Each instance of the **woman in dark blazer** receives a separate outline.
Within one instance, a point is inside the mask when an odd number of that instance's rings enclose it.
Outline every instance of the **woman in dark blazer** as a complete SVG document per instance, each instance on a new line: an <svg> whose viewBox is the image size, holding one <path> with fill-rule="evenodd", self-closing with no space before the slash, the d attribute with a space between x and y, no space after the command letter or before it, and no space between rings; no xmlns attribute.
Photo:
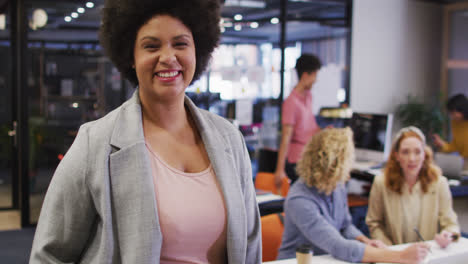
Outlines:
<svg viewBox="0 0 468 264"><path fill-rule="evenodd" d="M220 117L198 108L184 94L185 89L202 75L219 40L219 0L154 1L150 0L110 0L105 3L100 34L102 46L121 74L138 87L132 98L103 118L82 125L74 142L55 172L43 205L32 248L30 263L169 263L261 263L261 242L259 214L253 186L249 156L242 136L238 130L227 121ZM173 180L178 184L172 184L165 180ZM211 227L214 222L217 227L216 231ZM207 246L199 248L200 241ZM189 192L181 192L185 186ZM171 206L182 203L183 207Z"/></svg>

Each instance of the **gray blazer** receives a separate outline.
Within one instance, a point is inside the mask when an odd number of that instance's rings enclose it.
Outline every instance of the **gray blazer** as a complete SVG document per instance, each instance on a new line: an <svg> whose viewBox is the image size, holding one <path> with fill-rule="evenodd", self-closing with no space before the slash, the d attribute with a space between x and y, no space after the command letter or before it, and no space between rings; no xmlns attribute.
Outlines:
<svg viewBox="0 0 468 264"><path fill-rule="evenodd" d="M29 263L108 263L149 264L159 263L162 239L153 184L151 167L145 144L142 122L141 106L137 90L131 99L101 119L82 125L74 142L57 168L46 195L38 223ZM241 133L223 118L197 108L186 96L185 103L194 119L221 187L227 210L227 251L229 263L261 263L261 237L260 218L254 190L249 156Z"/></svg>

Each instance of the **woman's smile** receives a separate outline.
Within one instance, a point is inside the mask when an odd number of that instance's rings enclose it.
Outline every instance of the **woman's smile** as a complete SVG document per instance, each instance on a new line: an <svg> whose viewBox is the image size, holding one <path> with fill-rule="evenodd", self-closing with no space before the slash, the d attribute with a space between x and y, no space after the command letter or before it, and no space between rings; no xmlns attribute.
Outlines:
<svg viewBox="0 0 468 264"><path fill-rule="evenodd" d="M181 71L173 70L163 70L165 71L160 71L155 73L155 76L159 81L164 82L171 82L175 81L179 76L180 78L182 74Z"/></svg>

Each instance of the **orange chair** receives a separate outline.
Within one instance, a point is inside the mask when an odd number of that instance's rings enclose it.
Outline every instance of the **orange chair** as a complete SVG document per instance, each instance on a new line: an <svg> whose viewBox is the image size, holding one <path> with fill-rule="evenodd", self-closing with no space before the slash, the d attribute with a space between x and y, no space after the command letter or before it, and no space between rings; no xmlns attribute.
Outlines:
<svg viewBox="0 0 468 264"><path fill-rule="evenodd" d="M278 250L281 244L282 236L284 229L283 221L284 213L279 213L275 214L271 214L261 217L262 242L262 262L271 261L276 260L278 254Z"/></svg>
<svg viewBox="0 0 468 264"><path fill-rule="evenodd" d="M284 177L280 191L276 188L274 180L274 174L269 172L258 172L255 179L255 188L258 189L271 192L271 193L278 194L284 197L286 197L287 194L289 190L289 179Z"/></svg>

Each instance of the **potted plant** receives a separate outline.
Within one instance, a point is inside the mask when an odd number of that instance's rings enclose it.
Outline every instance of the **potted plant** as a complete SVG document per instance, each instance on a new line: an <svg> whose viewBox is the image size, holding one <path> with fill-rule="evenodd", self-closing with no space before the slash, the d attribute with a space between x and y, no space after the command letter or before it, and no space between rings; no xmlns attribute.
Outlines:
<svg viewBox="0 0 468 264"><path fill-rule="evenodd" d="M442 134L444 124L446 121L444 116L438 105L426 104L420 101L414 96L408 95L407 102L402 104L398 105L395 113L396 117L400 120L403 126L415 126L421 129L428 139L434 134ZM427 141L432 147L433 145L432 139Z"/></svg>

